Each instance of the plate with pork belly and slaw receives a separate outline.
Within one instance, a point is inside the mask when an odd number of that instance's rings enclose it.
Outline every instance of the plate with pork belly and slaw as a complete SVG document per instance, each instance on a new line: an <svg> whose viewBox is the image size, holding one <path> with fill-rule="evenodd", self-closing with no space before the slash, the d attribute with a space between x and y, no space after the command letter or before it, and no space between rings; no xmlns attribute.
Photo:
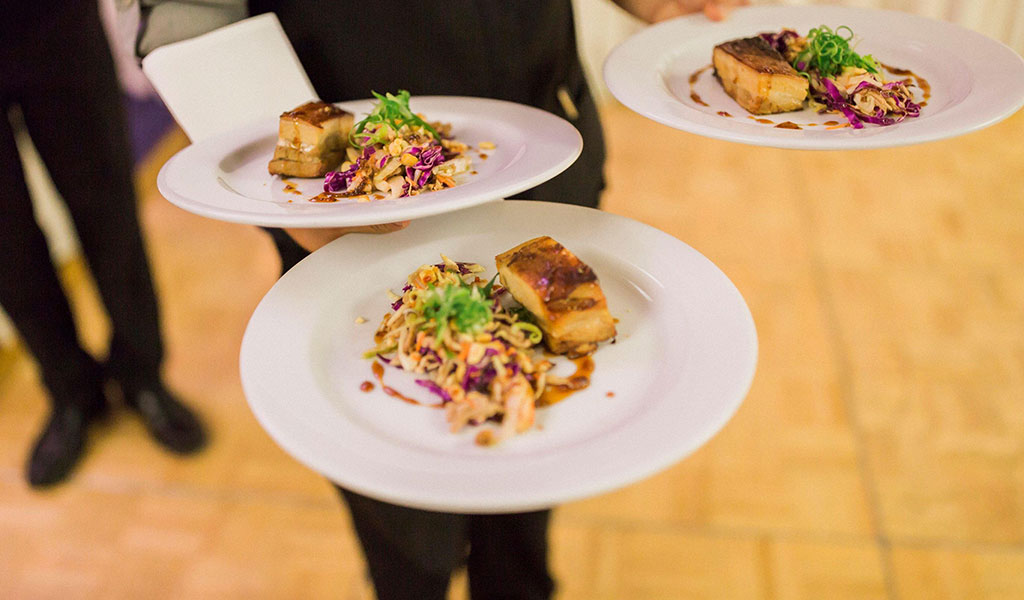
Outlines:
<svg viewBox="0 0 1024 600"><path fill-rule="evenodd" d="M540 202L504 201L414 221L407 229L389 235L385 250L378 236L356 234L343 237L317 251L286 273L259 303L245 332L240 359L243 387L253 413L276 442L298 460L344 487L382 500L420 508L458 512L508 512L535 509L616 489L667 468L701 446L726 424L749 390L756 363L757 341L752 317L740 293L715 265L678 239L630 219L576 206Z"/></svg>
<svg viewBox="0 0 1024 600"><path fill-rule="evenodd" d="M412 95L407 89L373 94L372 99L332 104L314 99L297 107L282 107L279 119L267 119L199 141L176 154L161 169L157 183L162 195L179 207L202 216L232 222L275 227L342 227L397 222L458 210L507 197L545 182L572 165L582 150L582 137L570 123L555 115L533 107L495 99Z"/></svg>
<svg viewBox="0 0 1024 600"><path fill-rule="evenodd" d="M1002 43L957 25L902 12L827 6L768 6L737 9L726 21L714 23L701 16L689 16L648 27L615 48L604 64L604 78L610 90L622 103L645 117L675 128L718 139L781 148L836 150L891 147L944 139L984 128L1012 115L1024 105L1024 59Z"/></svg>

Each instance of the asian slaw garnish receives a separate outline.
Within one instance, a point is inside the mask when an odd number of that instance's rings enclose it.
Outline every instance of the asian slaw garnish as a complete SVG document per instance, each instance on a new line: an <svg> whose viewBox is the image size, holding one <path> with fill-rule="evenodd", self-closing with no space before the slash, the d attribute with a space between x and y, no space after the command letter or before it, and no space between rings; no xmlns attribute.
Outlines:
<svg viewBox="0 0 1024 600"><path fill-rule="evenodd" d="M409 108L410 93L402 89L397 95L389 93L383 95L373 92L377 102L372 111L352 128L349 138L350 146L347 150L347 159L338 170L327 173L324 183L324 193L347 197L380 194L392 197L413 196L425 191L439 190L456 185L455 176L470 170L471 160L465 153L468 149L467 145L453 139L450 134L450 124L429 123Z"/></svg>
<svg viewBox="0 0 1024 600"><path fill-rule="evenodd" d="M542 341L542 332L522 311L507 307L501 300L506 291L492 280L486 282L478 276L485 269L476 263L455 262L442 254L442 263L421 266L409 275L400 296L389 291L392 310L385 315L374 336L376 345L363 356L417 375L416 383L435 395L444 409L452 432L469 425L495 424L477 434L477 444L491 444L531 428L536 404L547 385L565 383L564 379L548 374L553 364L539 356L535 347Z"/></svg>
<svg viewBox="0 0 1024 600"><path fill-rule="evenodd" d="M764 33L760 36L779 52L798 72L809 80L811 99L822 106L821 112L838 112L843 114L854 128L863 128L865 122L885 126L901 122L907 118L919 116L921 107L913 101L913 96L905 80L884 81L879 63L870 55L858 55L851 45L855 35L849 27L841 26L833 30L823 25L812 29L805 38L789 28L777 33Z"/></svg>

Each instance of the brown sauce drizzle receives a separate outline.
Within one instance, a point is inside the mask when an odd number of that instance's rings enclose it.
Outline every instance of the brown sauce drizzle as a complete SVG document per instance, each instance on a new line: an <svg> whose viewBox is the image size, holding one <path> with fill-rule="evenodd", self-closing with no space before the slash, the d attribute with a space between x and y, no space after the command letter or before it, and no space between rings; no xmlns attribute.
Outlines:
<svg viewBox="0 0 1024 600"><path fill-rule="evenodd" d="M484 153L480 153L479 156L482 160L486 160L488 157L488 155Z"/></svg>
<svg viewBox="0 0 1024 600"><path fill-rule="evenodd" d="M911 70L892 66L884 63L880 63L882 67L893 75L902 76L909 76L922 93L923 99L919 104L922 107L926 106L931 96L931 86L928 81ZM908 78L905 82L910 83Z"/></svg>
<svg viewBox="0 0 1024 600"><path fill-rule="evenodd" d="M704 72L712 68L713 65L709 64L699 69L690 75L688 81L691 86L695 85L698 80L700 75Z"/></svg>
<svg viewBox="0 0 1024 600"><path fill-rule="evenodd" d="M375 385L371 382L367 380L368 381L363 381L360 385L360 390L364 392L369 392L375 389Z"/></svg>
<svg viewBox="0 0 1024 600"><path fill-rule="evenodd" d="M692 101L701 106L709 107L710 105L705 102L696 92L693 87L697 82L701 74L713 67L709 64L699 69L690 75L688 80L690 87L690 97Z"/></svg>
<svg viewBox="0 0 1024 600"><path fill-rule="evenodd" d="M594 370L594 361L590 355L571 359L576 367L575 372L567 378L569 385L547 385L537 403L537 407L549 406L557 403L574 393L589 386L590 377Z"/></svg>
<svg viewBox="0 0 1024 600"><path fill-rule="evenodd" d="M284 192L292 194L301 195L302 193L290 180L286 178L282 178L282 181L285 183Z"/></svg>
<svg viewBox="0 0 1024 600"><path fill-rule="evenodd" d="M759 123L764 124L770 124L774 125L776 123L775 122L769 119L755 117L750 115L748 115L747 119L753 120Z"/></svg>
<svg viewBox="0 0 1024 600"><path fill-rule="evenodd" d="M786 121L775 125L775 128L800 130L803 128L797 124L790 121Z"/></svg>
<svg viewBox="0 0 1024 600"><path fill-rule="evenodd" d="M443 407L443 403L433 404L427 404L411 398L384 384L383 380L384 368L382 363L375 361L372 366L372 371L381 386L382 391L388 395L399 399L410 404L435 408L439 408ZM362 384L359 389L363 389Z"/></svg>
<svg viewBox="0 0 1024 600"><path fill-rule="evenodd" d="M729 113L725 111L719 111L716 113L720 116L725 117L731 117L733 116Z"/></svg>
<svg viewBox="0 0 1024 600"><path fill-rule="evenodd" d="M612 391L608 391L605 395L610 398L615 396L615 393Z"/></svg>
<svg viewBox="0 0 1024 600"><path fill-rule="evenodd" d="M341 196L336 194L332 194L327 192L324 192L309 199L309 201L314 202L328 203L337 202Z"/></svg>
<svg viewBox="0 0 1024 600"><path fill-rule="evenodd" d="M826 127L826 130L834 130L843 128L850 127L850 123L843 123L841 124L837 124L833 126Z"/></svg>
<svg viewBox="0 0 1024 600"><path fill-rule="evenodd" d="M831 120L830 121L826 121L823 125L827 127L830 126L834 126L839 125L841 124L837 121Z"/></svg>

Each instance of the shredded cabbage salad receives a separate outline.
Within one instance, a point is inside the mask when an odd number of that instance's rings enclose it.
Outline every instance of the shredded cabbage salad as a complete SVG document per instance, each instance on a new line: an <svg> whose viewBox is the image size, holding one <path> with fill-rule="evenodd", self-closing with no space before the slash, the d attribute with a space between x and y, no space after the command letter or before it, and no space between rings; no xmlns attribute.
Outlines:
<svg viewBox="0 0 1024 600"><path fill-rule="evenodd" d="M385 364L417 375L416 383L438 397L453 433L467 426L486 426L476 436L477 444L490 445L528 429L533 425L535 407L547 385L569 385L567 379L547 373L554 365L539 354L543 332L531 321L529 313L513 302L503 287L479 277L484 267L474 263L456 262L441 254L442 263L421 266L409 275L400 295L388 292L392 308L383 318L374 336L375 346L364 354L364 358L381 361Z"/></svg>
<svg viewBox="0 0 1024 600"><path fill-rule="evenodd" d="M800 73L809 80L811 99L822 107L820 112L838 112L844 115L852 127L860 129L867 123L888 126L919 115L921 107L913 101L913 96L905 80L886 81L881 73L881 65L870 55L858 55L851 45L855 35L849 27L841 26L835 30L823 25L812 29L805 38L789 28L777 33L764 33L760 36L780 53Z"/></svg>
<svg viewBox="0 0 1024 600"><path fill-rule="evenodd" d="M338 170L327 173L324 183L324 193L348 197L384 194L385 197L405 197L456 186L455 176L470 170L471 160L465 153L469 146L452 138L449 124L429 123L409 108L410 93L404 89L397 94L372 92L377 101L372 111L351 129L347 158Z"/></svg>

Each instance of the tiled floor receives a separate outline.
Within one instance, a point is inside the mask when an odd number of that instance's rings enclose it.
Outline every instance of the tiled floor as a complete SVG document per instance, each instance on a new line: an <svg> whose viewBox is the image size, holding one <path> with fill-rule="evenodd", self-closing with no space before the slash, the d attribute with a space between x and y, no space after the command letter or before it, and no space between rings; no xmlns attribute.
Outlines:
<svg viewBox="0 0 1024 600"><path fill-rule="evenodd" d="M1024 599L1024 151L1024 112L992 128L953 140L890 150L820 153L763 149L704 139L658 126L615 105L604 110L610 155L606 209L655 225L699 249L729 275L748 301L759 330L760 360L751 392L732 422L702 450L665 472L623 490L559 508L553 529L553 560L563 599ZM367 598L358 549L331 487L277 449L247 410L238 379L237 350L249 313L277 276L276 254L259 230L197 218L173 207L155 194L153 167L184 142L179 133L168 138L140 176L144 220L164 307L169 379L206 415L215 435L210 451L190 460L161 454L126 414L99 433L73 483L44 494L30 492L21 477L25 452L44 416L45 398L26 359L15 363L0 387L0 598ZM68 269L90 344L101 347L105 324L80 265Z"/></svg>

